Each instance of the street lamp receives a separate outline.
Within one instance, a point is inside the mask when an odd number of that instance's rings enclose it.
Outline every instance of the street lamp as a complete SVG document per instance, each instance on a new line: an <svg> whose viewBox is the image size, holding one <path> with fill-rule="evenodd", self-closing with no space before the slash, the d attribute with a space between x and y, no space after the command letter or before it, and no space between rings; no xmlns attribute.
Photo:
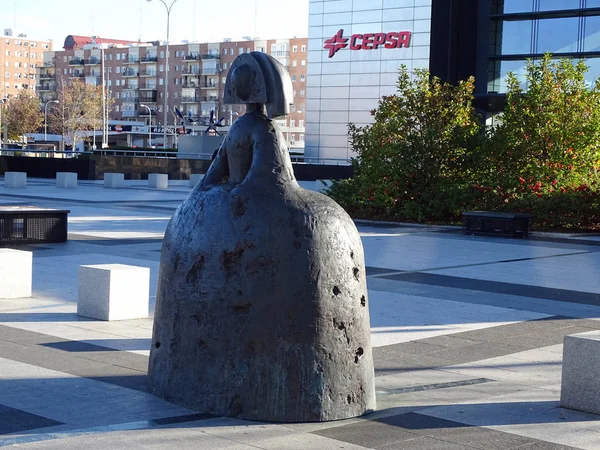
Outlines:
<svg viewBox="0 0 600 450"><path fill-rule="evenodd" d="M149 132L148 141L148 146L149 148L153 147L151 145L151 111L150 107L144 104L140 104L140 106L148 109L149 119L148 134Z"/></svg>
<svg viewBox="0 0 600 450"><path fill-rule="evenodd" d="M54 103L59 103L59 101L57 100L53 100L46 102L46 103L44 107L44 142L47 142L47 109L49 104Z"/></svg>
<svg viewBox="0 0 600 450"><path fill-rule="evenodd" d="M1 99L0 100L0 149L2 149L2 113L3 105L5 102L5 100Z"/></svg>
<svg viewBox="0 0 600 450"><path fill-rule="evenodd" d="M165 6L167 13L167 24L166 47L166 56L165 79L164 88L165 92L164 99L164 118L163 141L163 148L166 148L167 142L167 135L168 113L168 92L169 70L169 40L170 18L170 13L173 6L177 0L173 0L169 7L164 0L158 0ZM151 2L153 0L147 0L147 2Z"/></svg>

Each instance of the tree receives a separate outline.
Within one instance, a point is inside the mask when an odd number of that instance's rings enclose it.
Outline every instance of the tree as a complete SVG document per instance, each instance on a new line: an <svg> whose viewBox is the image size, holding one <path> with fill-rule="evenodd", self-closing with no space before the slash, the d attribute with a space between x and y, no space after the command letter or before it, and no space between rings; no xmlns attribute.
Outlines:
<svg viewBox="0 0 600 450"><path fill-rule="evenodd" d="M97 130L101 129L102 123L102 93L101 86L97 86L89 84L77 79L69 81L65 81L61 79L57 90L57 99L59 103L52 109L52 113L49 122L53 131L67 137L71 142L72 148L75 148L76 143L84 138L87 131Z"/></svg>
<svg viewBox="0 0 600 450"><path fill-rule="evenodd" d="M473 77L454 86L444 83L435 77L430 77L428 70L415 70L413 79L403 66L399 74L396 94L382 98L377 108L371 111L375 123L362 127L349 124L349 138L351 146L357 155L353 162L355 173L353 179L334 183L328 193L354 215L406 220L435 220L460 214L461 204L461 194L470 176L469 167L473 152L482 126L472 105L474 84Z"/></svg>
<svg viewBox="0 0 600 450"><path fill-rule="evenodd" d="M588 68L582 60L577 62L568 59L552 60L549 54L538 62L528 61L526 74L527 90L524 90L514 74L508 74L507 104L498 126L493 130L486 153L490 179L488 183L502 188L504 199L512 200L523 195L534 195L539 197L545 192L551 193L561 189L568 189L599 182L600 165L600 84L597 80L591 87L584 78Z"/></svg>
<svg viewBox="0 0 600 450"><path fill-rule="evenodd" d="M43 123L43 114L41 111L41 102L37 97L26 90L22 90L19 94L7 100L4 108L2 117L3 123L7 125L9 139L18 139L27 133L37 132Z"/></svg>

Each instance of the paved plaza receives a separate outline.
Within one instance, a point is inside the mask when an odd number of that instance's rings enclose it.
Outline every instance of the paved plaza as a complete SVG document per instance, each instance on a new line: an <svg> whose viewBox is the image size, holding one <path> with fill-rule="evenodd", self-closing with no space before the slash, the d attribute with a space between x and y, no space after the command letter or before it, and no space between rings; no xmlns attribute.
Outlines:
<svg viewBox="0 0 600 450"><path fill-rule="evenodd" d="M563 339L567 335L600 330L600 236L535 234L524 240L463 235L458 228L359 224L366 257L378 410L362 418L326 423L300 424L260 423L205 415L163 401L149 394L146 376L162 236L172 212L191 190L186 181L172 182L168 190L148 189L146 181L127 181L124 189L105 189L100 182L80 181L77 189L57 189L53 180L29 180L26 189L7 189L0 178L0 205L31 205L69 209L69 241L64 244L43 244L18 247L33 252L33 297L0 301L0 446L17 446L24 449L276 449L354 449L373 448L389 450L484 449L600 449L600 416L559 408ZM115 263L150 267L150 319L111 322L98 321L76 316L79 265Z"/></svg>

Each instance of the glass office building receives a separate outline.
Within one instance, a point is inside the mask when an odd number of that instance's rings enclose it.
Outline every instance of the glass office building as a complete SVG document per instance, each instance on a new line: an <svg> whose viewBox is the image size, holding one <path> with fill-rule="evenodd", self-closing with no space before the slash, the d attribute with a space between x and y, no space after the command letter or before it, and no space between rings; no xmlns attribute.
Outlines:
<svg viewBox="0 0 600 450"><path fill-rule="evenodd" d="M409 68L428 67L433 74L453 84L474 74L476 79L476 105L483 114L490 115L502 110L508 72L514 72L526 88L525 69L527 59L538 59L548 52L557 57L584 59L590 69L586 77L593 83L600 75L600 0L310 0L307 111L306 155L324 158L333 157L343 158L353 156L347 142L347 122L367 123L370 109L375 107L380 96L393 91L395 72L402 63ZM390 33L412 33L408 45L399 47L388 41L376 47L370 42ZM363 47L365 35L368 44Z"/></svg>

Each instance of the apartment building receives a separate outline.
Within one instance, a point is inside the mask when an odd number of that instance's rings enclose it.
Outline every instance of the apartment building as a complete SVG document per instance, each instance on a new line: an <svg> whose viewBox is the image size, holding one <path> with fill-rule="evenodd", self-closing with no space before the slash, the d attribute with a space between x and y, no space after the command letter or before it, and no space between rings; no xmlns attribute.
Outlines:
<svg viewBox="0 0 600 450"><path fill-rule="evenodd" d="M114 101L109 119L147 121L150 113L153 126L162 126L164 117L164 98L168 89L168 126L179 125L182 120L176 114L176 109L183 115L187 124L207 125L212 112L217 120L222 119L229 126L236 118L244 113L244 105L224 105L223 100L226 77L233 61L240 54L255 51L265 52L276 58L289 70L294 86L294 103L290 117L279 121L291 151L302 154L304 146L304 125L306 81L307 38L272 40L227 40L215 43L188 43L169 44L169 79L166 87L166 46L158 42L145 43L121 41L97 38L93 41L69 35L65 41L65 50L45 53L39 71L38 93L43 102L55 99L58 86L73 79L79 79L94 85L102 85L102 67L104 67L104 78L108 93Z"/></svg>
<svg viewBox="0 0 600 450"><path fill-rule="evenodd" d="M44 52L52 51L52 41L48 40L44 41L29 39L24 33L17 36L12 36L12 30L6 29L0 41L0 99L9 98L17 94L23 89L35 91L37 74L36 67L42 63Z"/></svg>

